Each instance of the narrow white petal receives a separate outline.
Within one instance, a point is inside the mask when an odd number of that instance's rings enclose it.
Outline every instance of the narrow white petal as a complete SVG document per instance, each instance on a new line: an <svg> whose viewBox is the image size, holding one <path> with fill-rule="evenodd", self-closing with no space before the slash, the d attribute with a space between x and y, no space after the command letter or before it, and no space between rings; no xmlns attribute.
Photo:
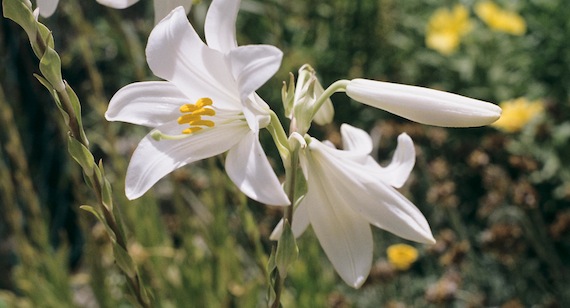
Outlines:
<svg viewBox="0 0 570 308"><path fill-rule="evenodd" d="M369 134L363 130L352 126L347 124L342 124L340 129L343 143L344 150L351 151L355 151L363 153L369 155L372 151L373 147L373 143L371 138Z"/></svg>
<svg viewBox="0 0 570 308"><path fill-rule="evenodd" d="M226 170L230 178L240 189L247 196L257 201L270 205L275 205L282 206L291 204L286 195L259 142L257 133L253 131L249 131L228 153L225 164Z"/></svg>
<svg viewBox="0 0 570 308"><path fill-rule="evenodd" d="M241 0L214 0L210 5L205 21L204 30L207 43L210 47L227 54L232 49L237 48L236 31L235 26Z"/></svg>
<svg viewBox="0 0 570 308"><path fill-rule="evenodd" d="M151 81L134 83L121 88L111 99L108 109L105 115L106 119L110 121L121 121L151 127L155 127L177 119L180 116L179 107L187 103L191 103L185 95L181 92L172 83L163 81Z"/></svg>
<svg viewBox="0 0 570 308"><path fill-rule="evenodd" d="M349 208L347 204L338 199L339 195L335 186L329 186L323 181L327 174L322 173L324 166L319 166L320 162L316 160L311 163L309 183L309 190L303 203L307 204L307 210L312 227L323 249L337 272L346 283L355 288L359 287L363 284L371 269L373 250L373 242L370 227L364 218Z"/></svg>
<svg viewBox="0 0 570 308"><path fill-rule="evenodd" d="M315 162L319 162L323 175L320 180L324 187L329 187L330 192L336 195L335 202L350 207L373 225L406 239L424 243L433 243L434 241L429 225L421 212L407 199L378 176L378 172L369 165L359 163L353 160L337 155L328 147L313 139L309 146Z"/></svg>
<svg viewBox="0 0 570 308"><path fill-rule="evenodd" d="M51 16L55 11L57 7L59 0L37 0L37 7L39 8L39 12L41 16L46 18Z"/></svg>
<svg viewBox="0 0 570 308"><path fill-rule="evenodd" d="M395 114L419 123L445 127L473 127L486 125L494 122L500 117L501 109L496 105L486 102L458 95L436 90L414 86L360 79L353 79L346 88L347 95L357 101Z"/></svg>
<svg viewBox="0 0 570 308"><path fill-rule="evenodd" d="M192 101L205 97L211 98L217 106L227 109L242 109L237 85L227 64L225 55L206 46L190 24L183 7L178 7L158 23L150 34L146 50L147 62L155 75L172 82Z"/></svg>
<svg viewBox="0 0 570 308"><path fill-rule="evenodd" d="M157 23L171 12L175 8L179 6L183 6L187 14L190 9L192 4L192 0L154 0L154 6L155 24Z"/></svg>
<svg viewBox="0 0 570 308"><path fill-rule="evenodd" d="M96 0L97 2L101 4L109 7L118 9L122 9L126 8L139 1L140 0Z"/></svg>
<svg viewBox="0 0 570 308"><path fill-rule="evenodd" d="M310 223L309 216L308 217L307 207L308 207L305 203L301 203L294 211L293 216L293 222L291 227L295 237L299 237L308 227ZM275 241L279 239L282 233L283 229L283 219L281 219L272 232L269 238Z"/></svg>
<svg viewBox="0 0 570 308"><path fill-rule="evenodd" d="M155 141L149 133L139 144L133 154L128 167L126 177L126 196L130 199L138 198L143 194L159 180L170 172L187 164L225 152L239 141L250 130L243 122L235 121L225 125L216 125L213 129L208 129L180 140L165 140ZM179 131L182 126L175 122L158 127L159 130L165 133L173 133Z"/></svg>
<svg viewBox="0 0 570 308"><path fill-rule="evenodd" d="M381 174L383 178L387 180L385 182L396 188L402 187L409 176L414 167L416 154L412 139L407 134L403 133L398 136L398 144L391 163L387 166L382 168Z"/></svg>
<svg viewBox="0 0 570 308"><path fill-rule="evenodd" d="M229 55L229 59L233 76L238 85L241 101L245 102L248 97L274 75L280 66L283 53L276 47L268 45L248 45L238 47L230 51Z"/></svg>

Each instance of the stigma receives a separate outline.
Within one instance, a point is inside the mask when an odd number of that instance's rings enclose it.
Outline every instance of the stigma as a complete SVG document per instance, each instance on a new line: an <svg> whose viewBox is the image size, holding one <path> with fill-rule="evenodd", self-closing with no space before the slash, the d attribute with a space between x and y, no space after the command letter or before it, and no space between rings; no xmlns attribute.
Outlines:
<svg viewBox="0 0 570 308"><path fill-rule="evenodd" d="M199 98L195 104L185 104L181 106L179 110L182 114L177 120L178 124L183 125L188 125L188 127L181 131L184 134L192 134L197 132L201 130L205 127L214 127L215 123L211 120L203 119L203 117L214 116L217 112L211 107L213 103L212 99L208 98Z"/></svg>

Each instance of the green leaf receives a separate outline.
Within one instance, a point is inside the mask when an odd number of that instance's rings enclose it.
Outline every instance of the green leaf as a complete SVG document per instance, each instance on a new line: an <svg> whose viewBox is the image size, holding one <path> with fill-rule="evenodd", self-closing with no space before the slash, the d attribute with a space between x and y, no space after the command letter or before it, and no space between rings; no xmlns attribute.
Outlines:
<svg viewBox="0 0 570 308"><path fill-rule="evenodd" d="M277 249L275 255L275 263L279 271L281 278L284 279L287 274L287 270L290 265L297 260L299 252L296 242L295 238L288 220L285 220L283 224L283 231L277 245Z"/></svg>
<svg viewBox="0 0 570 308"><path fill-rule="evenodd" d="M26 5L23 1L17 0L3 0L2 3L3 7L3 11L4 17L8 18L12 20L21 26L27 34L31 42L35 42L38 30L37 29L37 23L33 15L31 8Z"/></svg>
<svg viewBox="0 0 570 308"><path fill-rule="evenodd" d="M93 207L88 205L83 205L79 207L81 209L91 213L95 216L97 220L101 222L105 227L105 228L113 243L116 243L116 236L115 234L107 223L103 216Z"/></svg>
<svg viewBox="0 0 570 308"><path fill-rule="evenodd" d="M132 278L136 276L137 272L136 273L136 268L132 259L126 250L117 244L113 244L113 250L115 258L115 260L117 264L125 274Z"/></svg>
<svg viewBox="0 0 570 308"><path fill-rule="evenodd" d="M81 143L69 135L68 136L68 150L71 156L80 164L83 169L84 173L88 176L92 176L95 163L94 162L94 158L91 152Z"/></svg>
<svg viewBox="0 0 570 308"><path fill-rule="evenodd" d="M34 77L36 77L41 84L48 90L54 100L64 119L65 123L69 126L69 115L63 108L60 100L58 95L56 91L50 83L45 78L40 75L33 73Z"/></svg>
<svg viewBox="0 0 570 308"><path fill-rule="evenodd" d="M113 212L112 187L111 189L111 187L110 182L107 180L103 166L102 160L100 160L98 166L101 171L101 178L102 182L101 187L101 197L103 205L107 208L109 212Z"/></svg>
<svg viewBox="0 0 570 308"><path fill-rule="evenodd" d="M85 144L89 145L89 142L85 134L82 123L81 109L81 105L78 97L71 87L64 80L65 86L65 90L70 100L70 103L74 111L77 122L79 127L78 127L80 134L80 138Z"/></svg>
<svg viewBox="0 0 570 308"><path fill-rule="evenodd" d="M48 47L43 55L40 60L39 68L43 75L57 92L64 92L66 87L63 81L61 70L61 61L59 56L56 51L52 47Z"/></svg>

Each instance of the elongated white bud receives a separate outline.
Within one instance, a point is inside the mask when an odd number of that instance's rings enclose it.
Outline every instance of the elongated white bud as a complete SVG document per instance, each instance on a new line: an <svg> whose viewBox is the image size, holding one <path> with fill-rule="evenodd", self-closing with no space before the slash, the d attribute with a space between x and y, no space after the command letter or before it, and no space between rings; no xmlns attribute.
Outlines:
<svg viewBox="0 0 570 308"><path fill-rule="evenodd" d="M491 124L501 116L501 108L494 104L454 94L427 88L384 82L361 79L355 79L350 81L346 88L347 95L357 101L389 112L419 123L444 127L476 127Z"/></svg>

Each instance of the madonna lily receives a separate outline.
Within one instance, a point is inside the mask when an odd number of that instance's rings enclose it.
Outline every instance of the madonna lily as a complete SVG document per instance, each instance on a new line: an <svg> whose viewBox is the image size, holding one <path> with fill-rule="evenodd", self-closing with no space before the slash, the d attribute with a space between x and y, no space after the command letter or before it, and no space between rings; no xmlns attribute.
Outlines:
<svg viewBox="0 0 570 308"><path fill-rule="evenodd" d="M392 162L386 167L382 167L369 156L373 148L370 136L362 130L343 123L341 128L344 150L335 149L329 142L321 142L311 137L306 147L300 154L301 165L307 179L308 192L295 210L292 221L292 230L296 237L302 234L307 227L311 225L321 245L332 264L343 280L354 288L359 288L364 282L372 266L373 242L370 224L406 239L424 243L431 243L435 242L426 219L414 205L395 189L401 187L409 176L415 162L415 152L412 140L407 134L401 134L398 138L398 145ZM282 221L271 235L272 240L279 238L282 228Z"/></svg>
<svg viewBox="0 0 570 308"><path fill-rule="evenodd" d="M146 49L147 61L154 74L168 81L140 82L128 85L118 91L111 100L106 116L107 120L128 122L155 128L139 144L134 152L127 170L126 181L126 196L131 199L139 197L165 175L178 168L193 162L227 152L225 166L230 179L248 196L260 202L273 205L289 205L288 200L258 140L259 129L268 125L270 121L270 111L268 105L253 92L263 84L278 70L282 56L281 51L275 47L263 45L235 46L235 32L232 25L224 22L236 18L238 6L228 5L236 9L216 10L220 4L237 1L215 0L207 15L206 37L211 40L213 35L220 35L210 46L205 45L189 22L182 7L176 8L156 26L150 35Z"/></svg>
<svg viewBox="0 0 570 308"><path fill-rule="evenodd" d="M454 94L427 88L384 82L361 79L355 79L350 81L346 87L346 94L354 100L392 113L416 122L424 124L445 127L475 127L491 124L501 116L501 108L494 104Z"/></svg>
<svg viewBox="0 0 570 308"><path fill-rule="evenodd" d="M192 4L193 0L154 0L154 5L155 23L157 23L169 13L173 9L179 6L183 6L188 14ZM97 2L106 6L118 9L123 9L128 7L138 2L140 0L97 0Z"/></svg>

